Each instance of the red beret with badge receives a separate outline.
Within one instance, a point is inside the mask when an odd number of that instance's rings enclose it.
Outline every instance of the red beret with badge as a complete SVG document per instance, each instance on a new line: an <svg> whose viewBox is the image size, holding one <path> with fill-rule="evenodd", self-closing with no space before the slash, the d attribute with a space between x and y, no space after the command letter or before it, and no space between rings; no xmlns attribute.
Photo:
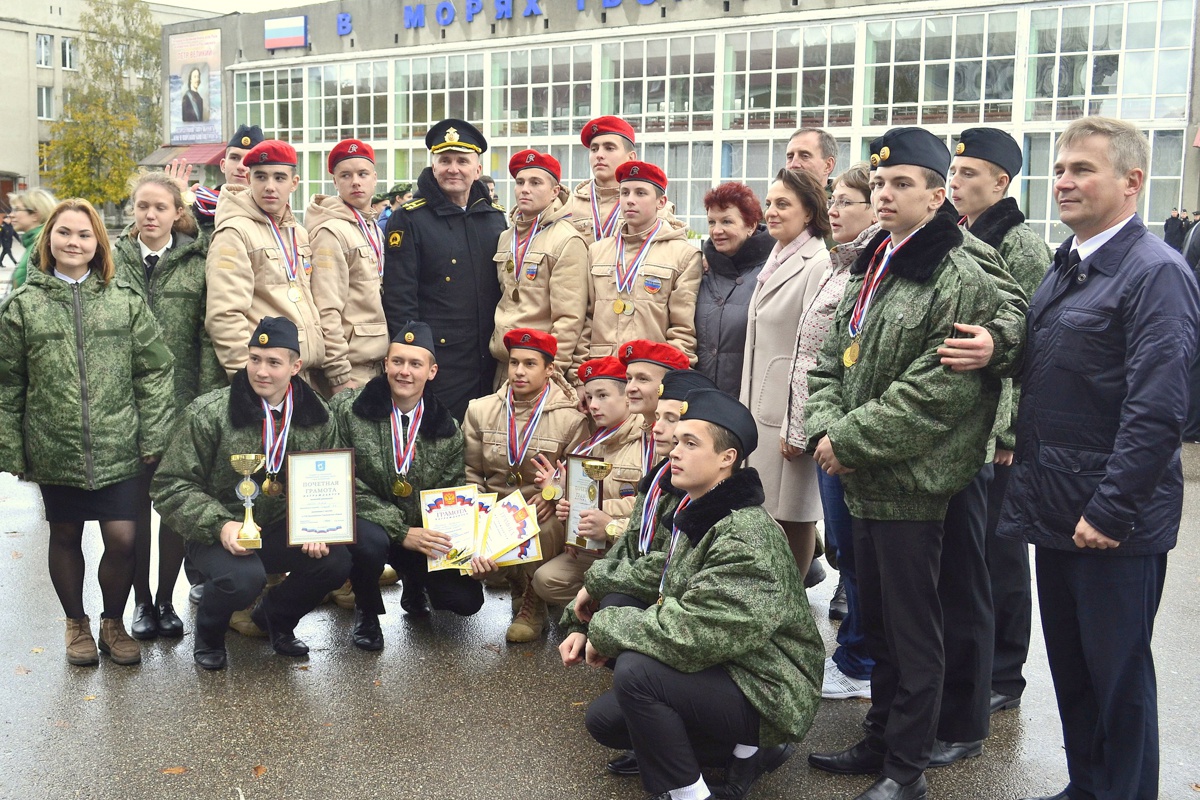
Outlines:
<svg viewBox="0 0 1200 800"><path fill-rule="evenodd" d="M689 369L689 359L683 352L668 344L642 339L629 341L621 345L618 350L618 357L622 365L627 366L632 363L641 361L654 363L669 369Z"/></svg>
<svg viewBox="0 0 1200 800"><path fill-rule="evenodd" d="M615 172L616 180L620 183L630 181L642 181L650 183L665 193L668 182L664 171L656 165L639 161L629 161L621 164L617 167Z"/></svg>
<svg viewBox="0 0 1200 800"><path fill-rule="evenodd" d="M620 117L614 116L601 116L588 122L581 130L581 140L584 147L589 147L593 138L597 136L614 134L619 135L628 140L631 144L635 143L635 133L631 125Z"/></svg>
<svg viewBox="0 0 1200 800"><path fill-rule="evenodd" d="M515 153L510 159L508 167L511 176L515 178L520 171L530 168L537 168L548 172L557 182L561 182L561 163L551 155L539 152L533 149L526 149Z"/></svg>
<svg viewBox="0 0 1200 800"><path fill-rule="evenodd" d="M290 144L279 140L264 140L255 146L244 156L243 163L248 167L281 165L295 167L298 163L296 151Z"/></svg>
<svg viewBox="0 0 1200 800"><path fill-rule="evenodd" d="M328 173L333 174L334 168L339 162L352 158L366 158L374 164L375 160L373 147L357 139L348 139L340 142L331 151L327 160Z"/></svg>
<svg viewBox="0 0 1200 800"><path fill-rule="evenodd" d="M514 349L527 349L540 352L552 358L557 354L557 341L554 335L528 328L517 328L506 333L503 338L504 347L510 351Z"/></svg>
<svg viewBox="0 0 1200 800"><path fill-rule="evenodd" d="M626 368L617 357L610 356L584 361L577 370L577 377L581 383L586 383L592 380L601 379L615 380L623 383L627 381Z"/></svg>

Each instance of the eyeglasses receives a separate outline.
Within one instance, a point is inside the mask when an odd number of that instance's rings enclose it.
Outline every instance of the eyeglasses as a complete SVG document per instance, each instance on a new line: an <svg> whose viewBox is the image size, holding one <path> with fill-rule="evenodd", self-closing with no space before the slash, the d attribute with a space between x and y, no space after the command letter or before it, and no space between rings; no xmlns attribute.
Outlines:
<svg viewBox="0 0 1200 800"><path fill-rule="evenodd" d="M842 198L837 198L839 199L830 200L827 205L827 209L831 210L835 209L842 210L854 205L870 205L870 201L852 201Z"/></svg>

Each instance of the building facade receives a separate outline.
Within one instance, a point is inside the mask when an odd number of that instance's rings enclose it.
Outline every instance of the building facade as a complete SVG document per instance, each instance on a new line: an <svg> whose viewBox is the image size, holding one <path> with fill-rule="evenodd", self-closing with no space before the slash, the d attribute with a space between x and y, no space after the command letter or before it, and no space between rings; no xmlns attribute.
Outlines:
<svg viewBox="0 0 1200 800"><path fill-rule="evenodd" d="M866 155L869 141L894 125L922 125L952 143L958 130L979 124L1002 127L1022 142L1027 163L1013 191L1033 224L1053 242L1067 235L1056 217L1051 191L1053 138L1069 121L1087 113L1115 116L1137 123L1149 136L1154 158L1140 212L1159 228L1173 206L1200 207L1200 143L1197 138L1196 0L955 3L851 0L469 0L343 0L272 12L243 14L168 26L164 31L164 54L171 34L220 28L226 128L249 122L295 145L302 159L296 206L313 193L333 191L323 165L330 147L345 136L366 139L376 148L381 184L413 179L429 161L422 139L429 125L449 115L477 122L490 141L484 169L496 178L502 202L512 203L506 164L510 153L531 146L553 153L572 182L588 177L587 155L577 136L584 121L602 114L620 114L638 130L638 155L667 169L670 198L694 231L705 230L703 194L721 181L744 180L762 197L771 176L782 166L786 140L796 127L825 127L838 138L840 170ZM296 37L282 46L277 32L288 25Z"/></svg>

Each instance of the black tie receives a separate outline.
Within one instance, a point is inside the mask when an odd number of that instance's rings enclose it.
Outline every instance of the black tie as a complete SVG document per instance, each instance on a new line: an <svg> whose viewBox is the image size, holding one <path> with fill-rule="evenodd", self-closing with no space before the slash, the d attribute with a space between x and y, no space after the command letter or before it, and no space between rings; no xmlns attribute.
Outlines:
<svg viewBox="0 0 1200 800"><path fill-rule="evenodd" d="M157 255L151 254L145 257L144 267L147 281L149 282L152 272L161 258Z"/></svg>
<svg viewBox="0 0 1200 800"><path fill-rule="evenodd" d="M273 409L271 411L272 417L275 422L279 422L282 418L282 414L281 410Z"/></svg>
<svg viewBox="0 0 1200 800"><path fill-rule="evenodd" d="M409 417L405 414L401 414L402 426L402 433L405 445L408 440L409 422Z"/></svg>

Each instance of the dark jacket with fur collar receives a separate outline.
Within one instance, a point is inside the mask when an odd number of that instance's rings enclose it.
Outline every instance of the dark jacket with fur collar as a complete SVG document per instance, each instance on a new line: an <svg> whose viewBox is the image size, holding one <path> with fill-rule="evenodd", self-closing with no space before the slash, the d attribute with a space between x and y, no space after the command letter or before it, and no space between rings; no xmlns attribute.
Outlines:
<svg viewBox="0 0 1200 800"><path fill-rule="evenodd" d="M264 413L260 400L251 387L244 369L235 374L230 386L200 396L185 409L152 482L151 496L164 521L186 539L207 543L216 543L224 523L241 519L245 511L234 490L240 478L230 465L231 454L263 453L262 424ZM324 401L302 380L292 378L293 412L286 453L329 450L340 447L336 430ZM260 494L254 501L254 520L264 528L286 517L286 494L274 497ZM279 476L286 483L286 455ZM261 484L263 473L259 472L253 479Z"/></svg>
<svg viewBox="0 0 1200 800"><path fill-rule="evenodd" d="M842 357L852 342L847 327L871 255L887 234L882 232L857 260L816 368L808 373L810 395L804 412L813 447L827 434L840 463L856 471L843 477L848 508L857 517L896 520L942 520L950 498L983 467L999 395L999 382L977 371L958 373L942 366L936 351L958 322L982 325L995 319L1005 305L997 283L964 248L965 236L950 216L938 214L893 255L890 272L867 312L857 339L860 353L857 362L847 368Z"/></svg>
<svg viewBox="0 0 1200 800"><path fill-rule="evenodd" d="M450 412L430 390L425 391L423 414L417 437L415 454L404 480L412 486L412 493L405 497L394 495L393 485L397 478L391 423L392 399L386 376L377 376L360 389L338 393L331 402L331 414L336 423L341 446L355 449L356 479L356 514L383 527L394 541L402 541L410 527L421 525L419 494L421 490L454 487L465 483L463 455L464 444L462 432Z"/></svg>
<svg viewBox="0 0 1200 800"><path fill-rule="evenodd" d="M761 716L760 745L769 746L786 740L799 741L808 730L816 713L823 670L824 648L805 595L801 578L783 532L760 505L764 493L756 470L740 470L675 515L680 532L666 570L661 601L644 610L633 607L613 607L596 612L588 629L589 639L600 653L614 657L625 651L638 651L683 672L695 672L715 666L723 667Z"/></svg>

